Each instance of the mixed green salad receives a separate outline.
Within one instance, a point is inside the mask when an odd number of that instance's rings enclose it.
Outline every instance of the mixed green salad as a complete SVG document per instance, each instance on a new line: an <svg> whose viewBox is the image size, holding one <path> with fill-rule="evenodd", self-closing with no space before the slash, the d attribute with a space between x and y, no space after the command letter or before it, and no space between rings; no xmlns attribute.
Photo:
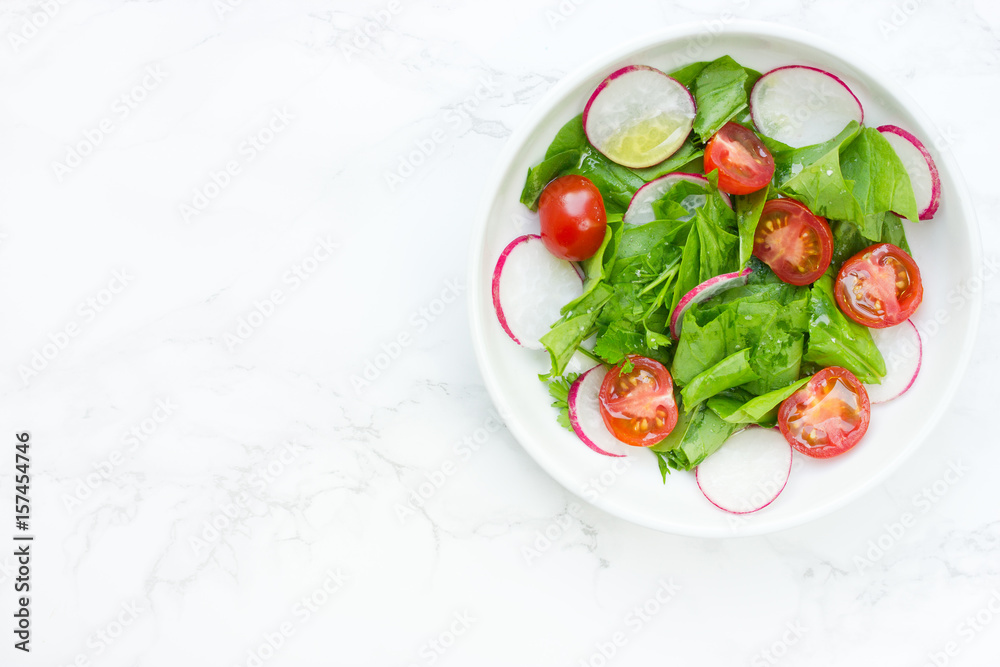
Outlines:
<svg viewBox="0 0 1000 667"><path fill-rule="evenodd" d="M520 202L540 215L542 235L516 238L501 257L494 278L494 301L503 328L519 343L517 318L540 317L546 296L535 294L533 305L520 306L527 271L553 271L553 293L565 295L544 331L531 334L549 354L552 369L543 376L563 424L598 452L614 455L642 446L656 453L665 482L670 469L692 470L748 425L779 427L789 446L816 458L838 455L854 447L867 429L870 411L869 391L886 380L887 364L873 335L894 328L909 337L917 331L906 321L920 303L922 288L901 221L933 216L940 190L933 161L919 140L896 127L865 127L861 104L841 79L811 67L785 66L762 75L727 56L665 74L646 65L621 68L599 84L583 113L566 122L526 178ZM514 259L540 255L526 240L544 247L553 258L531 259L532 267L522 269ZM581 354L591 361L587 374L568 371ZM563 264L579 271L579 287ZM613 441L626 445L611 452Z"/></svg>

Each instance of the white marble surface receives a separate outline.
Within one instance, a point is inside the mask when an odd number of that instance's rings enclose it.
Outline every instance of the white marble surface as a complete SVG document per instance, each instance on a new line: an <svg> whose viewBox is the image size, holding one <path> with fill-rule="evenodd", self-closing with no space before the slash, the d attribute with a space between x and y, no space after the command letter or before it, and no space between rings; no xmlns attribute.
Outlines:
<svg viewBox="0 0 1000 667"><path fill-rule="evenodd" d="M947 136L977 204L987 257L998 258L995 119L1000 102L1000 8L991 0L902 2L741 0L518 2L265 0L9 0L0 5L0 274L3 460L0 498L11 520L14 432L32 431L33 651L13 650L13 546L0 549L2 665L58 666L450 665L993 665L1000 648L1000 576L1000 460L995 427L1000 281L986 281L984 325L963 388L926 446L877 489L822 520L766 537L722 540L687 539L638 528L585 505L549 478L496 422L472 355L464 293L471 213L505 139L555 81L590 56L652 28L731 15L792 25L853 47L902 83ZM351 383L385 348L397 354L360 392ZM417 145L431 153L397 184L386 182ZM429 479L440 484L410 515L397 509ZM366 25L376 36L351 43Z"/></svg>

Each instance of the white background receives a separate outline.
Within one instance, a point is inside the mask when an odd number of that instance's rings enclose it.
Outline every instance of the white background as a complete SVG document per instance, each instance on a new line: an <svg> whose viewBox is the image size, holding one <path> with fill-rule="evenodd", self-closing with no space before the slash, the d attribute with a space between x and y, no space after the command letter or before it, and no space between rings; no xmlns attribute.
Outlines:
<svg viewBox="0 0 1000 667"><path fill-rule="evenodd" d="M591 0L548 3L245 1L9 0L0 5L0 344L1 506L11 513L14 432L32 433L32 653L13 650L14 547L0 547L0 665L578 665L985 665L1000 652L1000 575L996 417L1000 281L984 282L985 316L971 366L948 414L923 447L884 484L838 512L804 526L761 538L699 540L651 532L588 507L548 478L503 428L484 436L494 417L469 344L464 288L473 212L506 138L551 86L580 63L645 31L689 21L709 28L734 16L774 21L825 36L861 54L907 89L945 136L975 199L988 261L998 261L995 112L1000 104L1000 8L990 0L622 2ZM386 350L394 357L360 391L353 381ZM398 511L427 480L440 482L411 516Z"/></svg>

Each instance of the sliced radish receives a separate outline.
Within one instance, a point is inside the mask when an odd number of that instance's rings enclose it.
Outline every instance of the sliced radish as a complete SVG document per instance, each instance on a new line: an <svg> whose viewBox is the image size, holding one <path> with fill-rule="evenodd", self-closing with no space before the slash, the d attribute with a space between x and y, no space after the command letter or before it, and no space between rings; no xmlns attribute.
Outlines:
<svg viewBox="0 0 1000 667"><path fill-rule="evenodd" d="M696 111L695 100L686 87L661 71L648 66L636 65L622 68L611 74L598 85L585 106L582 121L588 140L603 154L616 163L633 168L653 166L671 156L683 143L692 129Z"/></svg>
<svg viewBox="0 0 1000 667"><path fill-rule="evenodd" d="M696 467L696 480L700 490L711 503L723 510L737 514L745 514L759 511L774 501L785 487L791 470L792 462L792 449L779 430L763 428L747 428L731 436L719 450Z"/></svg>
<svg viewBox="0 0 1000 667"><path fill-rule="evenodd" d="M852 120L862 124L864 114L860 101L841 79L827 72L813 67L792 65L777 68L761 76L754 86L750 98L751 114L755 127L764 135L795 148L821 143L833 138Z"/></svg>
<svg viewBox="0 0 1000 667"><path fill-rule="evenodd" d="M525 235L512 240L501 254L494 270L492 284L492 299L498 319L505 332L517 343L530 349L543 349L539 340L560 317L560 307L582 295L583 282L580 274L571 262L554 257L546 248L539 235Z"/></svg>
<svg viewBox="0 0 1000 667"><path fill-rule="evenodd" d="M670 328L672 336L676 339L680 338L684 314L691 305L702 302L716 295L733 287L747 284L749 277L752 273L752 269L746 268L738 272L723 274L714 277L700 284L691 290L680 300L671 317Z"/></svg>
<svg viewBox="0 0 1000 667"><path fill-rule="evenodd" d="M896 326L871 330L872 338L885 359L887 370L887 374L880 384L864 384L872 404L885 403L904 394L914 383L920 370L922 361L922 340L918 330L910 319Z"/></svg>
<svg viewBox="0 0 1000 667"><path fill-rule="evenodd" d="M678 172L673 172L660 177L649 182L638 189L633 196L623 218L625 224L640 225L655 220L652 204L659 199L680 181L685 181L708 187L708 180L703 175ZM695 209L705 205L706 195L689 195L680 203L692 216ZM732 209L732 204L728 194L720 192L727 205Z"/></svg>
<svg viewBox="0 0 1000 667"><path fill-rule="evenodd" d="M884 125L877 128L889 142L901 160L909 176L914 192L920 220L926 220L932 218L939 206L942 187L937 167L931 155L922 142L909 132L893 125Z"/></svg>
<svg viewBox="0 0 1000 667"><path fill-rule="evenodd" d="M570 422L576 434L589 448L602 455L616 457L624 457L630 446L623 443L613 436L605 424L600 411L599 394L607 369L603 366L596 366L579 376L570 389L568 396L568 409Z"/></svg>

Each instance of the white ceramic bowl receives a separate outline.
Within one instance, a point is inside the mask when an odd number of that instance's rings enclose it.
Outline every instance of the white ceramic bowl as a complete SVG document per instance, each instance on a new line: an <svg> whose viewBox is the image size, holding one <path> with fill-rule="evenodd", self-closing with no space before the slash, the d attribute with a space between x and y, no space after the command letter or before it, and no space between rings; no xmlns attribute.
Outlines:
<svg viewBox="0 0 1000 667"><path fill-rule="evenodd" d="M924 280L924 302L913 319L924 335L923 367L916 383L906 395L887 404L873 407L870 429L862 443L848 454L824 462L797 455L787 487L775 502L758 513L736 517L714 508L698 491L693 473L674 472L663 485L654 455L638 449L626 465L593 452L557 424L546 390L536 375L548 371L547 353L525 350L509 340L498 323L490 299L491 274L499 253L514 236L538 230L537 218L518 202L527 169L540 161L551 139L565 122L582 111L591 92L608 73L628 64L646 64L668 71L697 60L710 60L726 54L762 72L784 64L806 64L828 70L846 81L864 105L866 126L894 124L911 131L931 148L940 134L894 82L871 66L816 36L771 24L739 22L716 34L705 33L703 26L681 26L638 39L578 69L555 86L511 138L486 189L484 203L476 222L469 279L471 328L476 354L488 391L513 434L533 458L561 484L603 510L641 525L677 534L718 537L767 533L802 523L839 508L882 480L919 446L950 403L970 356L982 305L978 295L959 305L959 286L981 273L981 244L974 211L956 165L947 151L931 149L939 167L943 188L940 208L933 220L905 227Z"/></svg>

